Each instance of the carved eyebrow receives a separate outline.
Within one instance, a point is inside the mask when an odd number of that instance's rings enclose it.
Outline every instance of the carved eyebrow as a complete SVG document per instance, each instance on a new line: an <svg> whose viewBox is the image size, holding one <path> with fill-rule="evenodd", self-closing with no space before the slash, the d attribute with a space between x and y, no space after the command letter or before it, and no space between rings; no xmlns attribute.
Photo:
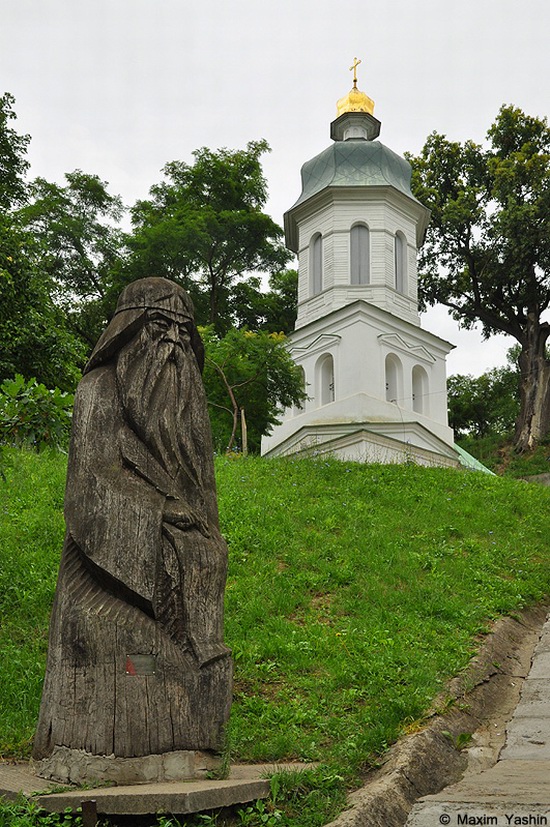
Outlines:
<svg viewBox="0 0 550 827"><path fill-rule="evenodd" d="M148 311L147 315L147 319L152 320L162 320L180 325L184 323L183 319L176 318L171 314L165 313L161 310L155 310L157 309Z"/></svg>
<svg viewBox="0 0 550 827"><path fill-rule="evenodd" d="M159 310L149 310L147 314L147 319L164 319L170 321L175 321L170 315L166 314Z"/></svg>
<svg viewBox="0 0 550 827"><path fill-rule="evenodd" d="M192 321L192 317L188 314L160 307L150 307L146 309L146 318L159 317L168 318L171 320L176 320L180 323L187 323Z"/></svg>
<svg viewBox="0 0 550 827"><path fill-rule="evenodd" d="M147 314L147 321L163 321L172 324L176 324L180 330L183 329L190 334L189 328L191 323L191 319L180 318L182 319L175 318L159 309L149 310Z"/></svg>

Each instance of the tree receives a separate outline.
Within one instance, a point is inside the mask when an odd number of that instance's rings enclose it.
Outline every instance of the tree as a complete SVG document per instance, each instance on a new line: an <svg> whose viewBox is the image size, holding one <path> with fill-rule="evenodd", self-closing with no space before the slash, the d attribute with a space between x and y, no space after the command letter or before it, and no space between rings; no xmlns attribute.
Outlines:
<svg viewBox="0 0 550 827"><path fill-rule="evenodd" d="M261 437L268 434L285 408L301 402L306 398L301 371L294 363L285 345L284 334L232 329L221 338L211 326L201 330L206 352L205 368L203 376L208 400L215 445L218 450L232 450L235 446L241 421L241 412L245 412L248 436L248 445L251 451L259 452L261 443Z"/></svg>
<svg viewBox="0 0 550 827"><path fill-rule="evenodd" d="M265 296L265 319L262 328L272 332L283 332L287 335L294 330L297 313L298 287L298 271L294 269L286 269L272 274L269 279L269 290Z"/></svg>
<svg viewBox="0 0 550 827"><path fill-rule="evenodd" d="M449 377L448 384L449 424L454 430L457 437L468 435L476 437L484 437L488 435L506 435L512 431L519 411L518 381L519 377L518 371L512 365L493 369L477 377L457 374Z"/></svg>
<svg viewBox="0 0 550 827"><path fill-rule="evenodd" d="M466 328L480 321L485 337L499 331L513 336L520 345L520 409L514 439L517 450L526 450L535 446L550 430L550 363L546 355L546 344L550 331L550 324L542 318L550 302L550 132L546 120L532 117L511 106L503 106L488 133L488 149L469 141L462 144L435 133L430 136L418 157L409 156L413 169L412 189L415 196L432 210L432 219L420 257L420 295L424 305L439 302L450 308L453 316Z"/></svg>
<svg viewBox="0 0 550 827"><path fill-rule="evenodd" d="M107 184L94 175L77 170L65 175L67 183L64 187L38 177L29 187L29 202L19 212L21 223L32 234L33 242L28 251L36 269L41 271L50 286L50 292L59 307L63 308L72 327L89 347L93 346L114 307L111 291L114 270L121 256L123 233L116 225L122 216L123 208L121 198L108 193Z"/></svg>
<svg viewBox="0 0 550 827"><path fill-rule="evenodd" d="M19 373L28 378L33 377L51 387L58 386L64 390L73 389L79 377L78 364L82 356L82 348L67 326L65 317L50 299L49 286L42 273L33 266L27 251L34 241L21 224L19 209L28 201L28 186L23 178L29 166L25 156L30 138L26 135L18 135L8 122L16 117L13 110L14 98L7 93L0 98L0 364L0 379L7 379Z"/></svg>
<svg viewBox="0 0 550 827"><path fill-rule="evenodd" d="M134 232L127 239L130 255L123 278L132 279L153 273L177 281L191 294L197 309L197 317L212 323L218 334L223 335L236 320L231 290L254 273L274 273L280 271L291 256L281 243L282 229L263 211L267 198L267 188L260 161L261 155L270 149L265 141L248 142L246 150L233 151L222 149L215 152L203 147L193 153L195 160L192 166L179 160L168 163L163 170L166 180L151 188L149 200L138 201L131 211ZM257 290L257 283L248 282L252 291Z"/></svg>
<svg viewBox="0 0 550 827"><path fill-rule="evenodd" d="M287 334L293 331L297 312L297 298L298 274L296 270L283 270L273 273L269 278L269 291L262 290L260 278L252 276L247 279L234 284L231 291L231 305L234 325L239 328L244 327L253 330L263 330L275 333L279 332Z"/></svg>
<svg viewBox="0 0 550 827"><path fill-rule="evenodd" d="M14 109L15 99L11 94L5 93L0 99L0 211L6 211L24 202L27 196L26 185L24 177L30 165L25 157L30 139L30 135L20 135L8 125L10 120L17 119Z"/></svg>
<svg viewBox="0 0 550 827"><path fill-rule="evenodd" d="M50 388L58 387L66 391L74 390L80 375L78 367L82 365L85 355L82 345L69 328L64 314L52 301L43 278L34 270L24 252L28 240L9 215L0 213L0 342L0 380L9 378L19 373L28 378L34 377Z"/></svg>

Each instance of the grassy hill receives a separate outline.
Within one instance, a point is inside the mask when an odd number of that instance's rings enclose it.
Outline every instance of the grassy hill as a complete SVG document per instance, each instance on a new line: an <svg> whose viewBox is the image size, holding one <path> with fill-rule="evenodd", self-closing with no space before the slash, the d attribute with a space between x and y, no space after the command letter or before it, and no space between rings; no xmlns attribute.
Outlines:
<svg viewBox="0 0 550 827"><path fill-rule="evenodd" d="M232 761L277 761L296 759L321 763L282 804L279 823L302 826L326 823L343 800L344 787L354 786L399 734L419 722L446 680L468 663L478 637L491 619L543 599L550 594L550 489L516 480L463 471L402 466L363 465L322 460L217 459L218 492L222 529L229 543L230 565L226 596L226 638L235 658L235 693L228 741ZM64 456L4 449L4 476L0 485L0 756L28 756L38 710L47 642L47 627L63 536L62 504L65 468Z"/></svg>
<svg viewBox="0 0 550 827"><path fill-rule="evenodd" d="M461 437L457 443L496 474L520 478L549 473L550 469L550 442L547 438L533 450L518 454L514 449L511 436L491 434L485 437Z"/></svg>

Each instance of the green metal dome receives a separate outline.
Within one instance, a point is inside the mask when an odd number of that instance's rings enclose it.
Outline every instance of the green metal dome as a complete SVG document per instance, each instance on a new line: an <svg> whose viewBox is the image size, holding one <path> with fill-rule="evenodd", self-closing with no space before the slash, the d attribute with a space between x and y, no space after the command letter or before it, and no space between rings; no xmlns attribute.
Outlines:
<svg viewBox="0 0 550 827"><path fill-rule="evenodd" d="M302 179L302 192L293 209L327 187L391 186L413 199L410 186L411 178L411 167L409 163L380 142L360 139L342 141L337 141L315 157L303 165L301 173Z"/></svg>
<svg viewBox="0 0 550 827"><path fill-rule="evenodd" d="M411 166L406 160L378 141L360 138L341 139L340 134L342 130L333 130L334 143L315 157L304 164L301 171L302 183L302 193L296 202L284 215L286 245L294 252L298 252L298 228L296 215L311 198L324 191L334 188L390 187L406 196L415 206L417 233L417 246L421 247L431 212L415 198L411 191ZM358 113L350 113L337 119L331 126L338 125L342 118L349 118Z"/></svg>

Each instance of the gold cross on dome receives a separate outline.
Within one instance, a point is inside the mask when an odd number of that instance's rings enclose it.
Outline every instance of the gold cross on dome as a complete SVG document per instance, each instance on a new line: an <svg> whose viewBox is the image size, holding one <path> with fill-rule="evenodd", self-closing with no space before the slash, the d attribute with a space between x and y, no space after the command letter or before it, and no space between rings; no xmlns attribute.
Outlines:
<svg viewBox="0 0 550 827"><path fill-rule="evenodd" d="M356 58L358 57L354 57L354 61L352 66L350 67L350 71L354 72L353 82L355 87L357 84L357 66L363 62L359 59Z"/></svg>

